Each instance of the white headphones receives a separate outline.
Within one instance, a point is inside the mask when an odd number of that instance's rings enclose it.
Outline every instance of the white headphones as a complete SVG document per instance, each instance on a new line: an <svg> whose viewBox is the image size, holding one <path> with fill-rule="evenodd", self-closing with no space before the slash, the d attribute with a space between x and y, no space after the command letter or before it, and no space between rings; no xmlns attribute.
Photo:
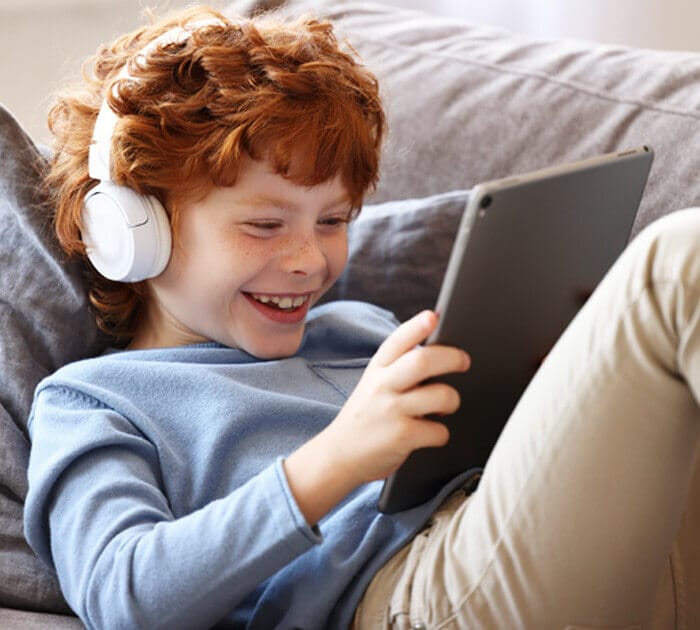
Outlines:
<svg viewBox="0 0 700 630"><path fill-rule="evenodd" d="M118 117L105 100L98 113L89 150L88 171L91 178L97 179L101 182L86 195L82 211L82 239L85 244L88 258L99 273L110 280L131 283L158 276L165 268L170 258L172 247L172 237L169 219L161 202L152 195L142 195L128 187L118 185L112 181L112 167L111 144ZM185 42L194 30L211 25L225 25L221 20L207 19L194 22L169 30L149 43L136 57L136 64L143 63L153 50L168 44ZM126 63L117 78L130 78Z"/></svg>

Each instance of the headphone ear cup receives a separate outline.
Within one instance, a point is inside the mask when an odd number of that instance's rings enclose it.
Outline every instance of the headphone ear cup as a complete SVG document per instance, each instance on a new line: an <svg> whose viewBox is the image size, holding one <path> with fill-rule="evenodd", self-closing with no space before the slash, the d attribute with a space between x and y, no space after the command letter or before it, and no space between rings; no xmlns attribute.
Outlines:
<svg viewBox="0 0 700 630"><path fill-rule="evenodd" d="M85 244L88 258L98 272L110 280L129 283L136 282L157 276L165 269L170 258L172 247L172 238L170 224L167 214L159 200L149 195L141 195L129 188L109 182L103 181L87 194L82 208L82 239Z"/></svg>

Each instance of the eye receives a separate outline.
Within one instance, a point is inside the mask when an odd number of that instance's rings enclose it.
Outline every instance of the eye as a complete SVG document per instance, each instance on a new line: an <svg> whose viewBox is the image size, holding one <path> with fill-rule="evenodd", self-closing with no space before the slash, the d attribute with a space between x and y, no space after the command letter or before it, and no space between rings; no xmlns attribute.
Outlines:
<svg viewBox="0 0 700 630"><path fill-rule="evenodd" d="M351 222L356 218L358 212L354 208L349 210L346 210L323 217L319 219L319 224L331 227L338 227L345 226Z"/></svg>
<svg viewBox="0 0 700 630"><path fill-rule="evenodd" d="M242 225L243 231L253 237L262 238L272 237L279 233L283 226L282 222L274 220L254 220L244 222Z"/></svg>
<svg viewBox="0 0 700 630"><path fill-rule="evenodd" d="M282 223L278 221L264 220L259 221L249 221L244 224L247 226L258 230L267 231L271 231L282 227Z"/></svg>
<svg viewBox="0 0 700 630"><path fill-rule="evenodd" d="M348 220L347 216L343 215L343 216L326 217L319 220L320 224L331 227L336 227L348 224Z"/></svg>

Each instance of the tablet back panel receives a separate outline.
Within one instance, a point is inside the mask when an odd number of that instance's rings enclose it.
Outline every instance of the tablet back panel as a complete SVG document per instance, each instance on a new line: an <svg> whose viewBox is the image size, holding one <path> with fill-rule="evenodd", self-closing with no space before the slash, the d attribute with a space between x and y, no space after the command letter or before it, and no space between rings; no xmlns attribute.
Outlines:
<svg viewBox="0 0 700 630"><path fill-rule="evenodd" d="M384 485L379 507L386 513L410 508L433 497L445 483L466 470L484 466L507 419L547 353L624 248L627 242L652 161L652 152L646 148L480 185L473 190L454 245L436 307L441 319L438 329L428 342L455 345L468 351L472 361L469 372L440 379L455 386L461 393L461 409L455 414L441 419L450 427L450 441L446 447L417 450Z"/></svg>

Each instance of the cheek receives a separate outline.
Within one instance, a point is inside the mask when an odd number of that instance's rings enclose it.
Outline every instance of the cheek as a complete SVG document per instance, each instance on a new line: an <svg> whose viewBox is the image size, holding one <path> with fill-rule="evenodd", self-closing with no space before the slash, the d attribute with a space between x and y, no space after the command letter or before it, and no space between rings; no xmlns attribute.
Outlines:
<svg viewBox="0 0 700 630"><path fill-rule="evenodd" d="M330 271L334 280L342 273L346 265L348 257L348 244L347 235L342 235L342 237L337 239L330 247L328 257Z"/></svg>
<svg viewBox="0 0 700 630"><path fill-rule="evenodd" d="M253 265L262 261L275 258L280 251L284 251L284 244L280 244L276 239L265 240L261 240L249 238L238 238L224 245L225 254L230 258L237 258L243 264L248 264Z"/></svg>
<svg viewBox="0 0 700 630"><path fill-rule="evenodd" d="M182 293L200 294L216 280L219 270L223 270L227 264L222 255L225 251L217 242L211 239L197 239L190 235L187 239L183 238L173 250L171 258L165 271L159 279L162 286L170 291Z"/></svg>

